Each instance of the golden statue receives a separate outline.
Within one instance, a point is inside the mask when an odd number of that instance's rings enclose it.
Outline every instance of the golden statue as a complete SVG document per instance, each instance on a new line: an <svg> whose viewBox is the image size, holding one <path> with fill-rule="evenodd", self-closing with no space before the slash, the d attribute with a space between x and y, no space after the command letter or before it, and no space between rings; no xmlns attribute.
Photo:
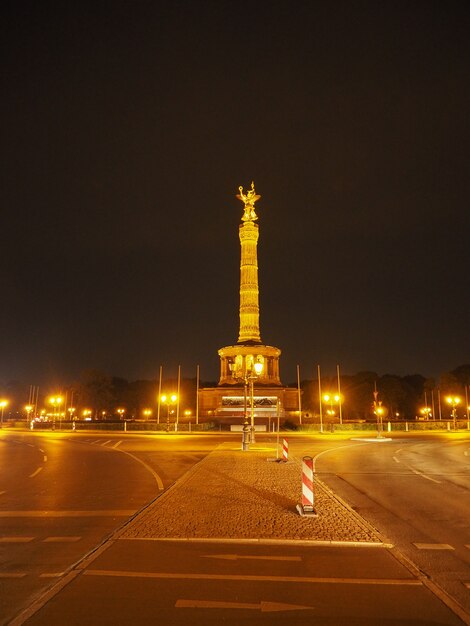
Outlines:
<svg viewBox="0 0 470 626"><path fill-rule="evenodd" d="M253 180L251 184L251 189L247 190L246 194L243 193L243 187L239 186L239 193L236 197L242 201L245 204L244 213L242 217L242 221L253 221L258 219L256 214L254 205L256 201L260 199L260 195L256 194Z"/></svg>

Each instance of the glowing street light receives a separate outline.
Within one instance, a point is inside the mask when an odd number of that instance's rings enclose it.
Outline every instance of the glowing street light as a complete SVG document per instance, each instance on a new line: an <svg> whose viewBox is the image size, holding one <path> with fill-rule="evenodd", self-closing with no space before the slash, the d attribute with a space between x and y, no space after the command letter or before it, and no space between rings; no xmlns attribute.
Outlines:
<svg viewBox="0 0 470 626"><path fill-rule="evenodd" d="M166 429L168 433L170 429L170 412L173 413L170 409L171 406L175 406L177 404L178 398L177 394L173 394L169 395L163 394L161 397L161 403L167 405L167 427ZM177 426L175 421L175 431Z"/></svg>
<svg viewBox="0 0 470 626"><path fill-rule="evenodd" d="M329 392L323 393L323 401L331 407L326 411L329 416L333 418L336 414L336 410L334 409L334 405L340 405L341 401L341 396L338 394L332 394Z"/></svg>
<svg viewBox="0 0 470 626"><path fill-rule="evenodd" d="M425 407L420 409L420 413L424 416L426 420L429 420L432 415L432 411L430 407Z"/></svg>
<svg viewBox="0 0 470 626"><path fill-rule="evenodd" d="M456 423L457 414L456 412L456 408L461 401L461 398L457 396L447 396L446 398L446 402L451 405L452 409L451 417L453 418L453 425L455 431L457 426Z"/></svg>
<svg viewBox="0 0 470 626"><path fill-rule="evenodd" d="M34 407L33 406L28 404L24 407L26 412L27 420L28 425L30 422L31 412L32 412Z"/></svg>
<svg viewBox="0 0 470 626"><path fill-rule="evenodd" d="M147 408L145 409L143 409L142 413L145 418L146 419L148 420L152 415L152 410Z"/></svg>
<svg viewBox="0 0 470 626"><path fill-rule="evenodd" d="M58 415L60 420L60 405L63 401L63 398L60 396L51 396L49 399L49 403L52 404L53 408L53 427L55 427L55 420L57 415Z"/></svg>
<svg viewBox="0 0 470 626"><path fill-rule="evenodd" d="M118 414L121 420L123 419L123 416L125 412L125 408L117 408L116 411Z"/></svg>
<svg viewBox="0 0 470 626"><path fill-rule="evenodd" d="M4 408L8 405L8 401L4 399L0 400L1 415L0 422L0 428L3 428Z"/></svg>

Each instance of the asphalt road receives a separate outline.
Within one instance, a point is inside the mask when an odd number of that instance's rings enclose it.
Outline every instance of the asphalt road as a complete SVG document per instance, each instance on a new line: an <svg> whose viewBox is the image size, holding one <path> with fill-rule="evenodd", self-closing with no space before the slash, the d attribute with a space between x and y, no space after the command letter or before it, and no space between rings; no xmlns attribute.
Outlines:
<svg viewBox="0 0 470 626"><path fill-rule="evenodd" d="M73 582L57 589L27 623L48 625L61 622L66 614L69 624L145 624L156 622L167 624L265 624L386 625L470 624L470 435L403 435L383 443L355 441L340 435L290 437L290 454L315 456L318 475L395 545L391 550L367 548L334 548L212 543L137 541L121 540L104 543L101 550L89 551L136 511L174 481L229 435L156 436L35 433L32 437L13 433L0 437L2 553L2 618L12 616L46 585L63 580L60 575L71 563L90 552ZM77 515L53 517L51 511L70 511Z"/></svg>
<svg viewBox="0 0 470 626"><path fill-rule="evenodd" d="M0 622L4 623L60 577L76 562L102 542L106 537L182 475L218 443L217 437L144 436L103 433L14 432L2 431L0 438Z"/></svg>
<svg viewBox="0 0 470 626"><path fill-rule="evenodd" d="M317 455L316 468L319 477L395 545L395 551L412 563L435 583L470 615L470 433L445 434L394 436L391 442L369 442L345 440L331 445L331 437L322 444L322 452L318 447L299 440L291 445L293 452L301 456L305 454Z"/></svg>

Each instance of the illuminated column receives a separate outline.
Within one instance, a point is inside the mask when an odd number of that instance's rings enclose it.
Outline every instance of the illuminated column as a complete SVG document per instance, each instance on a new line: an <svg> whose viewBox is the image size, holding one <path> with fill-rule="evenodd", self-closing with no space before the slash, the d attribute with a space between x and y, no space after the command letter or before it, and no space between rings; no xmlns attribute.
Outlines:
<svg viewBox="0 0 470 626"><path fill-rule="evenodd" d="M258 275L257 244L260 230L255 222L257 218L254 205L260 196L256 194L253 181L250 189L244 195L243 188L239 187L240 194L236 196L244 203L244 213L242 217L242 223L239 228L239 235L241 247L240 280L240 326L238 343L254 342L261 343L259 324L259 296Z"/></svg>

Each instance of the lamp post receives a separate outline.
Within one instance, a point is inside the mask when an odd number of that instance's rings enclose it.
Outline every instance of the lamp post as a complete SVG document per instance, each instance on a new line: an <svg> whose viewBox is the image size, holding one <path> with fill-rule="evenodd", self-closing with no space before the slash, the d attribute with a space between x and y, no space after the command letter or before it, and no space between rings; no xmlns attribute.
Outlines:
<svg viewBox="0 0 470 626"><path fill-rule="evenodd" d="M258 379L262 372L264 367L262 362L255 362L248 378L250 382L251 400L251 443L255 443L255 436L254 413L254 382Z"/></svg>
<svg viewBox="0 0 470 626"><path fill-rule="evenodd" d="M0 428L3 428L4 408L8 405L8 401L3 399L0 401L1 415L0 424Z"/></svg>
<svg viewBox="0 0 470 626"><path fill-rule="evenodd" d="M420 413L423 415L426 420L429 420L432 416L432 412L431 408L426 406L421 409L420 408Z"/></svg>
<svg viewBox="0 0 470 626"><path fill-rule="evenodd" d="M340 405L341 399L340 394L331 394L330 392L326 392L323 396L323 401L331 407L327 409L327 413L332 419L336 414L334 407L334 405Z"/></svg>
<svg viewBox="0 0 470 626"><path fill-rule="evenodd" d="M28 405L25 406L25 409L27 418L27 422L28 426L30 426L31 418L31 412L32 412L34 407L33 406L28 404Z"/></svg>
<svg viewBox="0 0 470 626"><path fill-rule="evenodd" d="M177 394L172 393L169 397L165 394L164 393L161 397L161 403L166 404L167 406L167 427L166 429L168 433L170 429L170 406L172 406L176 405L178 398ZM175 421L175 431L177 427Z"/></svg>
<svg viewBox="0 0 470 626"><path fill-rule="evenodd" d="M60 422L60 415L59 411L60 409L60 405L63 401L63 398L60 396L53 396L49 398L50 405L51 403L53 407L53 429L55 429L55 425L56 417L58 416Z"/></svg>
<svg viewBox="0 0 470 626"><path fill-rule="evenodd" d="M451 405L452 409L451 418L452 416L453 422L453 427L455 431L457 427L457 417L456 408L461 401L460 397L456 396L447 396L446 398L446 402Z"/></svg>

